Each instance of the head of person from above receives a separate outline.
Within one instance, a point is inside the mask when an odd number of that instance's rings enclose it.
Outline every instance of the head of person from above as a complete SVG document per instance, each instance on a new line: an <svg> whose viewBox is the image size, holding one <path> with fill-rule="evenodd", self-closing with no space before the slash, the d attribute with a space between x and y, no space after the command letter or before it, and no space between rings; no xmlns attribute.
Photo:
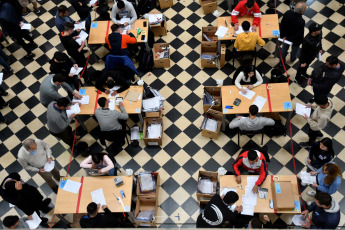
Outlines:
<svg viewBox="0 0 345 230"><path fill-rule="evenodd" d="M58 13L60 18L69 16L68 8L64 5L60 5L58 9Z"/></svg>
<svg viewBox="0 0 345 230"><path fill-rule="evenodd" d="M246 7L249 12L253 7L255 3L255 0L248 0L246 3Z"/></svg>
<svg viewBox="0 0 345 230"><path fill-rule="evenodd" d="M298 14L302 14L306 11L307 7L307 6L306 2L301 1L297 3L295 7L294 12Z"/></svg>
<svg viewBox="0 0 345 230"><path fill-rule="evenodd" d="M116 84L115 80L110 76L109 75L106 82L106 86L110 89L112 89Z"/></svg>
<svg viewBox="0 0 345 230"><path fill-rule="evenodd" d="M249 33L250 31L250 25L251 27L250 22L246 21L243 21L242 24L243 31L246 33Z"/></svg>
<svg viewBox="0 0 345 230"><path fill-rule="evenodd" d="M117 7L121 13L122 12L125 10L125 5L124 1L120 0L117 2Z"/></svg>
<svg viewBox="0 0 345 230"><path fill-rule="evenodd" d="M322 33L322 28L323 26L319 24L315 23L311 23L313 24L310 24L309 29L309 31L312 36L316 36Z"/></svg>
<svg viewBox="0 0 345 230"><path fill-rule="evenodd" d="M27 152L28 151L31 155L34 155L37 151L37 145L34 139L29 138L25 140L24 139L23 146Z"/></svg>
<svg viewBox="0 0 345 230"><path fill-rule="evenodd" d="M237 193L233 191L230 191L228 192L224 195L220 198L222 198L224 203L229 206L231 206L238 201L239 197Z"/></svg>
<svg viewBox="0 0 345 230"><path fill-rule="evenodd" d="M258 106L256 105L251 105L249 108L249 116L252 120L253 119L257 116L258 112Z"/></svg>
<svg viewBox="0 0 345 230"><path fill-rule="evenodd" d="M89 217L93 218L97 216L99 208L100 208L100 204L96 204L95 202L92 202L88 204L87 208L87 212L89 216Z"/></svg>
<svg viewBox="0 0 345 230"><path fill-rule="evenodd" d="M315 194L314 199L315 199L314 201L317 206L322 208L325 209L330 209L332 204L332 196L327 193L323 192L319 192Z"/></svg>
<svg viewBox="0 0 345 230"><path fill-rule="evenodd" d="M58 86L61 85L66 82L67 75L66 77L65 75L61 73L58 73L54 75L52 79L53 83Z"/></svg>
<svg viewBox="0 0 345 230"><path fill-rule="evenodd" d="M117 24L113 24L111 27L112 32L115 33L120 33L121 31L120 30L120 26Z"/></svg>
<svg viewBox="0 0 345 230"><path fill-rule="evenodd" d="M329 102L327 96L318 96L314 98L314 103L318 106L319 106L323 109L327 108L329 106Z"/></svg>
<svg viewBox="0 0 345 230"><path fill-rule="evenodd" d="M320 142L319 146L322 151L326 152L330 152L333 156L334 158L334 152L333 148L332 141L330 138L326 137L324 138L323 138Z"/></svg>
<svg viewBox="0 0 345 230"><path fill-rule="evenodd" d="M257 152L255 150L251 149L248 151L248 160L250 164L250 165L254 165L258 158Z"/></svg>
<svg viewBox="0 0 345 230"><path fill-rule="evenodd" d="M69 109L70 105L70 100L66 97L62 97L64 98L59 98L56 103L55 105L58 109L62 110L66 110Z"/></svg>
<svg viewBox="0 0 345 230"><path fill-rule="evenodd" d="M330 68L339 68L340 65L339 60L336 56L330 56L326 58L326 66Z"/></svg>
<svg viewBox="0 0 345 230"><path fill-rule="evenodd" d="M54 58L54 62L59 63L65 63L66 61L67 55L62 52L55 52L54 55L53 60Z"/></svg>
<svg viewBox="0 0 345 230"><path fill-rule="evenodd" d="M74 24L70 22L66 22L64 26L65 26L65 29L64 34L67 35L71 35L73 32L74 28Z"/></svg>
<svg viewBox="0 0 345 230"><path fill-rule="evenodd" d="M333 183L335 179L339 176L341 179L342 175L342 171L339 166L333 163L326 163L322 168L322 172L327 175L324 179L324 183L329 185Z"/></svg>
<svg viewBox="0 0 345 230"><path fill-rule="evenodd" d="M98 165L102 164L104 156L108 154L106 153L99 152L97 153L93 153L91 156L92 161L95 167Z"/></svg>
<svg viewBox="0 0 345 230"><path fill-rule="evenodd" d="M98 103L101 108L105 109L109 107L109 100L107 98L103 97L102 97L98 99Z"/></svg>
<svg viewBox="0 0 345 230"><path fill-rule="evenodd" d="M12 215L10 216L6 216L3 221L3 224L6 228L10 229L14 229L20 224L20 220L18 216L16 215Z"/></svg>

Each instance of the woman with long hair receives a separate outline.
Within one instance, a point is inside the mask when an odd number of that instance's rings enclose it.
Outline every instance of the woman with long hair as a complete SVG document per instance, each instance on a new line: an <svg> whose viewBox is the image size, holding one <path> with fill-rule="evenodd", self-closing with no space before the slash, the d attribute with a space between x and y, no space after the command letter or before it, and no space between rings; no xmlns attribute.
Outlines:
<svg viewBox="0 0 345 230"><path fill-rule="evenodd" d="M318 169L327 163L331 161L334 157L334 152L331 139L326 137L327 138L324 138L320 141L315 142L312 146L309 152L308 161L309 164L315 168Z"/></svg>
<svg viewBox="0 0 345 230"><path fill-rule="evenodd" d="M110 158L109 158L107 153L93 153L82 162L81 161L80 167L84 168L88 168L91 169L90 175L107 175L114 176L115 172L114 165Z"/></svg>
<svg viewBox="0 0 345 230"><path fill-rule="evenodd" d="M237 77L235 81L235 85L244 93L245 93L248 91L241 86L243 85L248 85L247 87L248 89L252 89L262 84L263 82L262 76L261 75L254 65L250 65L243 68L243 71L240 72Z"/></svg>

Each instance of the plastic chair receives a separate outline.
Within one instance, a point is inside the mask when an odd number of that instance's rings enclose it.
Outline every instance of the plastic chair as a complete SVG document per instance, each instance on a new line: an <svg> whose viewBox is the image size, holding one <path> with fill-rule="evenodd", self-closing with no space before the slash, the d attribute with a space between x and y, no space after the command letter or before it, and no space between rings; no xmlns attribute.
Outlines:
<svg viewBox="0 0 345 230"><path fill-rule="evenodd" d="M138 75L139 75L139 73L135 67L131 59L127 56L126 56L108 55L105 62L105 70L107 71L113 68L118 66L122 66L124 65L131 69Z"/></svg>
<svg viewBox="0 0 345 230"><path fill-rule="evenodd" d="M240 136L242 135L251 136L251 137L257 134L262 134L261 146L263 144L264 134L264 129L257 130L253 131L249 131L243 130L238 129L238 146L240 146Z"/></svg>

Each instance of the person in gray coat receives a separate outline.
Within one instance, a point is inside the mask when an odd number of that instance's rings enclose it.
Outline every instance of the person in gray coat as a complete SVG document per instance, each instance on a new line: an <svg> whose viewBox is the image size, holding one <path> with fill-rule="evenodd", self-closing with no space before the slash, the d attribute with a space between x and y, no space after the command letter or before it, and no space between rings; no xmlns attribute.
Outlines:
<svg viewBox="0 0 345 230"><path fill-rule="evenodd" d="M58 73L54 75L48 75L42 82L40 88L40 102L46 107L53 101L55 101L63 97L63 96L58 93L58 91L61 87L67 92L70 99L71 100L72 100L74 95L77 99L81 99L83 97L78 94L79 93L74 93L73 89L70 87L71 86L64 81L66 81L66 77L63 73Z"/></svg>
<svg viewBox="0 0 345 230"><path fill-rule="evenodd" d="M263 129L266 126L272 126L276 123L273 119L264 117L257 117L258 109L259 108L255 105L251 105L249 108L249 117L245 117L239 116L235 118L230 122L229 127L230 129L239 128L240 130L251 131L255 131Z"/></svg>

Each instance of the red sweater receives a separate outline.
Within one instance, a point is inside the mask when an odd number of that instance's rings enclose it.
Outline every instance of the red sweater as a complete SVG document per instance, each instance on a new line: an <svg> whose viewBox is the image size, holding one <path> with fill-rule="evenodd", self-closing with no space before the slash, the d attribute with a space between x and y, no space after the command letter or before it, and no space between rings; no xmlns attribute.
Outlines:
<svg viewBox="0 0 345 230"><path fill-rule="evenodd" d="M253 7L248 11L246 7L247 0L241 0L233 10L231 14L231 19L233 24L239 23L238 22L237 16L244 16L248 15L249 16L253 16L254 14L254 18L253 25L259 26L260 25L261 17L261 12L259 7L257 3L255 2Z"/></svg>
<svg viewBox="0 0 345 230"><path fill-rule="evenodd" d="M261 152L257 151L256 151L258 154L258 158L252 167L251 166L248 159L248 151L245 151L237 157L237 158L233 164L233 168L234 172L237 176L241 175L239 169L240 165L241 166L250 172L252 172L256 173L260 172L260 175L256 183L257 186L259 186L263 183L266 178L268 174L267 168L267 164L266 160L264 156Z"/></svg>

